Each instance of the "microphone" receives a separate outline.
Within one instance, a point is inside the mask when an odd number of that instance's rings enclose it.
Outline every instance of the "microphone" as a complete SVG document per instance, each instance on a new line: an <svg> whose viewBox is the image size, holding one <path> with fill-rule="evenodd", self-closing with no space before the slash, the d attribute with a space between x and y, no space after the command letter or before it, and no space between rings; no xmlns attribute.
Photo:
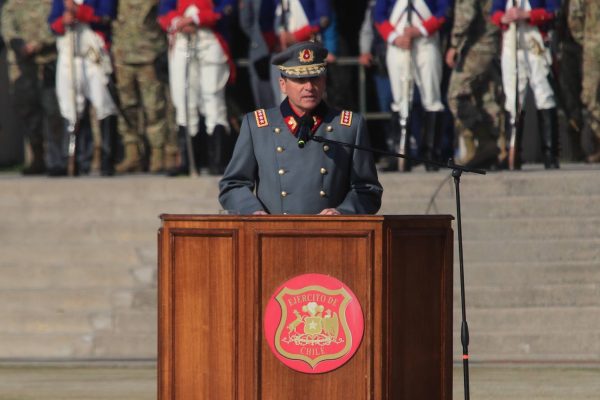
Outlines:
<svg viewBox="0 0 600 400"><path fill-rule="evenodd" d="M299 128L297 137L298 139L297 144L298 142L298 147L302 149L306 144L309 139L309 132L313 125L313 120L312 116L306 114L299 119Z"/></svg>

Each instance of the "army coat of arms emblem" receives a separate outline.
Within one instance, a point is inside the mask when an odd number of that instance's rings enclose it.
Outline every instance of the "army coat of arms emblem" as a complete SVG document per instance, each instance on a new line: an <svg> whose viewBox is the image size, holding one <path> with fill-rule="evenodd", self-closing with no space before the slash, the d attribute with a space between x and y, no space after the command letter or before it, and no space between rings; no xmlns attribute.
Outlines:
<svg viewBox="0 0 600 400"><path fill-rule="evenodd" d="M323 373L338 368L348 361L356 351L361 343L364 330L364 320L361 308L357 298L349 288L340 281L330 276L318 274L306 274L294 278L286 282L275 292L266 308L264 321L265 335L271 349L277 358L290 368L307 373Z"/></svg>

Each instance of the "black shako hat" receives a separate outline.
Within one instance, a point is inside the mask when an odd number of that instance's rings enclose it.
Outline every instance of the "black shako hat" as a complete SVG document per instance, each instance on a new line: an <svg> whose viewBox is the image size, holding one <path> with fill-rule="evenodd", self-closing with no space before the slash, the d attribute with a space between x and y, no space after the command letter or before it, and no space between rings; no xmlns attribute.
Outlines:
<svg viewBox="0 0 600 400"><path fill-rule="evenodd" d="M285 50L273 56L272 64L277 66L283 76L291 78L307 78L320 76L325 73L326 67L325 59L328 54L328 50L324 48L321 44L308 41L296 43L289 47Z"/></svg>

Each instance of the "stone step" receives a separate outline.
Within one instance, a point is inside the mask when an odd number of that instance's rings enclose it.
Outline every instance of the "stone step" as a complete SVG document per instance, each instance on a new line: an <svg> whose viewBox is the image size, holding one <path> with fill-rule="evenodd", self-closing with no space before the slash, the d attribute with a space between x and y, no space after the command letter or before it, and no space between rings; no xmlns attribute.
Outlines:
<svg viewBox="0 0 600 400"><path fill-rule="evenodd" d="M562 306L585 307L599 304L600 294L600 284L596 283L582 284L546 284L532 283L528 285L522 284L511 286L470 286L465 289L466 304L472 308L502 308L541 307L545 306L550 307ZM459 286L455 284L454 295L454 303L458 306L460 299Z"/></svg>
<svg viewBox="0 0 600 400"><path fill-rule="evenodd" d="M93 336L88 334L83 335L70 333L48 334L0 333L0 354L2 359L35 359L46 358L50 359L55 358L59 359L70 358L89 358L93 351L94 345L93 340Z"/></svg>
<svg viewBox="0 0 600 400"><path fill-rule="evenodd" d="M153 333L128 333L122 332L118 333L104 332L98 332L94 338L93 343L93 356L101 358L126 358L142 359L151 358L153 359L157 357L157 336Z"/></svg>
<svg viewBox="0 0 600 400"><path fill-rule="evenodd" d="M494 308L480 309L471 307L467 307L467 320L471 335L476 336L482 334L530 334L534 333L541 334L550 334L578 332L600 332L600 306L596 304L591 306L565 306L555 307L551 306L508 308ZM460 326L461 312L455 306L454 321L455 326Z"/></svg>
<svg viewBox="0 0 600 400"><path fill-rule="evenodd" d="M116 312L114 317L115 325L115 333L138 334L143 334L141 333L155 335L157 331L157 313L156 308L152 309L147 309L143 311L137 311L125 310Z"/></svg>
<svg viewBox="0 0 600 400"><path fill-rule="evenodd" d="M76 312L86 313L106 312L116 305L126 303L123 293L131 292L130 290L115 288L98 288L94 287L82 288L52 288L43 289L6 289L0 290L0 312L45 313L52 314L56 314Z"/></svg>
<svg viewBox="0 0 600 400"><path fill-rule="evenodd" d="M482 361L517 361L521 362L532 361L577 361L600 362L600 332L581 331L575 331L555 333L549 332L537 332L528 334L514 333L494 333L480 334L476 332L470 335L470 344L469 349L470 359L475 362ZM454 359L459 361L461 352L460 337L455 333L454 340Z"/></svg>
<svg viewBox="0 0 600 400"><path fill-rule="evenodd" d="M476 219L463 219L463 238L471 238L479 240L496 240L500 239L505 240L511 239L515 241L527 239L573 239L578 238L585 239L600 238L600 218L594 217L587 217L575 218L563 216L556 217L522 218L523 217L495 219L486 218Z"/></svg>
<svg viewBox="0 0 600 400"><path fill-rule="evenodd" d="M571 261L524 262L508 262L504 263L493 260L465 264L465 281L468 291L471 287L480 286L498 286L502 287L513 286L523 288L523 285L538 284L587 284L591 283L600 284L600 269L596 260L592 259L579 262ZM458 263L455 263L455 287L458 287Z"/></svg>
<svg viewBox="0 0 600 400"><path fill-rule="evenodd" d="M90 334L97 328L103 328L107 329L111 327L112 321L109 325L106 321L110 321L111 317L105 313L90 313L86 311L53 312L48 310L25 310L14 310L0 311L0 319L2 323L0 326L0 334L37 334L41 335L52 334Z"/></svg>

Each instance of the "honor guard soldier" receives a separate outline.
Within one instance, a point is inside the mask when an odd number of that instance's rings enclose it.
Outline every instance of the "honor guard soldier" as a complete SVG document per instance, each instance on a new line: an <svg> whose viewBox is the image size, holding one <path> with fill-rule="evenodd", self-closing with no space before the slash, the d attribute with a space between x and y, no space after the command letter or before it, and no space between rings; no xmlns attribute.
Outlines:
<svg viewBox="0 0 600 400"><path fill-rule="evenodd" d="M222 174L224 165L223 154L223 137L229 130L225 97L225 87L228 80L234 78L234 68L228 44L227 22L233 11L235 0L161 0L159 8L159 22L163 29L169 33L173 45L170 50L169 59L169 72L171 93L176 112L177 123L180 127L178 137L180 152L182 156L182 172L186 173L191 166L186 155L188 154L186 133L192 137L197 135L199 127L199 113L204 116L208 141L208 164L210 174Z"/></svg>
<svg viewBox="0 0 600 400"><path fill-rule="evenodd" d="M113 70L109 50L110 45L111 21L116 17L116 0L54 0L48 21L53 32L58 35L57 43L58 53L56 80L56 90L61 113L68 125L68 131L73 132L79 124L87 100L92 103L100 126L102 151L101 160L101 174L106 176L113 175L117 145L116 118L117 110L108 88Z"/></svg>
<svg viewBox="0 0 600 400"><path fill-rule="evenodd" d="M270 46L272 52L279 52L284 50L295 43L312 40L322 42L322 31L331 24L332 14L330 0L262 0L261 9L261 26L263 30L263 34ZM280 74L277 67L273 66L271 70L271 82L275 99L279 102L285 97L281 92L279 86L279 80Z"/></svg>
<svg viewBox="0 0 600 400"><path fill-rule="evenodd" d="M52 176L66 174L66 167L63 162L61 142L62 141L63 123L58 107L55 90L56 48L56 39L48 29L44 29L52 4L52 0L37 0L33 1L17 0L10 0L4 6L2 13L2 33L8 48L9 91L20 130L27 142L29 157L28 164L23 171L25 175L46 173Z"/></svg>
<svg viewBox="0 0 600 400"><path fill-rule="evenodd" d="M595 138L595 149L593 153L587 156L586 160L592 163L596 163L600 162L600 98L598 94L600 93L600 53L598 50L600 47L600 2L593 0L571 0L569 10L569 26L574 37L583 48L582 91L581 98L585 108L586 115L585 128L590 130Z"/></svg>
<svg viewBox="0 0 600 400"><path fill-rule="evenodd" d="M327 50L315 42L302 42L290 46L272 59L280 72L280 89L287 96L278 107L265 110L261 109L246 115L243 120L240 134L231 160L220 183L220 202L225 209L245 214L319 214L326 215L349 214L374 214L380 209L382 191L371 152L359 150L351 150L344 146L317 142L311 139L312 135L363 146L369 145L365 122L361 115L347 111L341 111L330 108L322 99L325 90Z"/></svg>
<svg viewBox="0 0 600 400"><path fill-rule="evenodd" d="M452 8L452 0L377 0L373 12L377 30L388 44L387 59L386 59L394 100L392 106L393 118L400 119L400 126L410 126L406 120L413 94L412 81L416 83L420 93L423 107L425 111L424 132L421 142L423 156L429 159L440 161L441 156L440 139L444 107L441 98L442 60L441 54L439 32ZM400 149L407 149L408 134L399 139ZM427 170L438 170L435 166L426 165Z"/></svg>
<svg viewBox="0 0 600 400"><path fill-rule="evenodd" d="M117 18L113 25L113 51L119 96L123 113L127 115L128 122L119 117L119 130L125 150L125 158L116 168L118 173L142 171L141 151L144 141L139 132L144 132L150 146L150 162L149 173L161 173L165 167L165 147L168 133L167 114L166 85L158 79L155 66L156 59L168 49L165 35L157 21L159 0L119 0Z"/></svg>
<svg viewBox="0 0 600 400"><path fill-rule="evenodd" d="M500 134L502 109L498 101L501 83L500 72L496 66L500 47L500 29L490 21L489 16L493 0L457 0L455 7L450 46L446 54L446 64L453 69L448 90L448 105L454 117L456 131L461 141L461 152L460 163L490 167L498 162L498 148L497 144Z"/></svg>
<svg viewBox="0 0 600 400"><path fill-rule="evenodd" d="M521 169L521 154L522 130L524 119L523 106L528 82L532 90L536 105L545 169L559 169L559 135L555 97L549 78L551 73L552 59L547 43L547 33L559 8L559 0L494 0L492 7L492 21L503 29L502 52L501 61L503 86L506 99L505 108L508 112L513 126L510 130L509 147L509 158L514 152L514 162L509 161L509 168Z"/></svg>

